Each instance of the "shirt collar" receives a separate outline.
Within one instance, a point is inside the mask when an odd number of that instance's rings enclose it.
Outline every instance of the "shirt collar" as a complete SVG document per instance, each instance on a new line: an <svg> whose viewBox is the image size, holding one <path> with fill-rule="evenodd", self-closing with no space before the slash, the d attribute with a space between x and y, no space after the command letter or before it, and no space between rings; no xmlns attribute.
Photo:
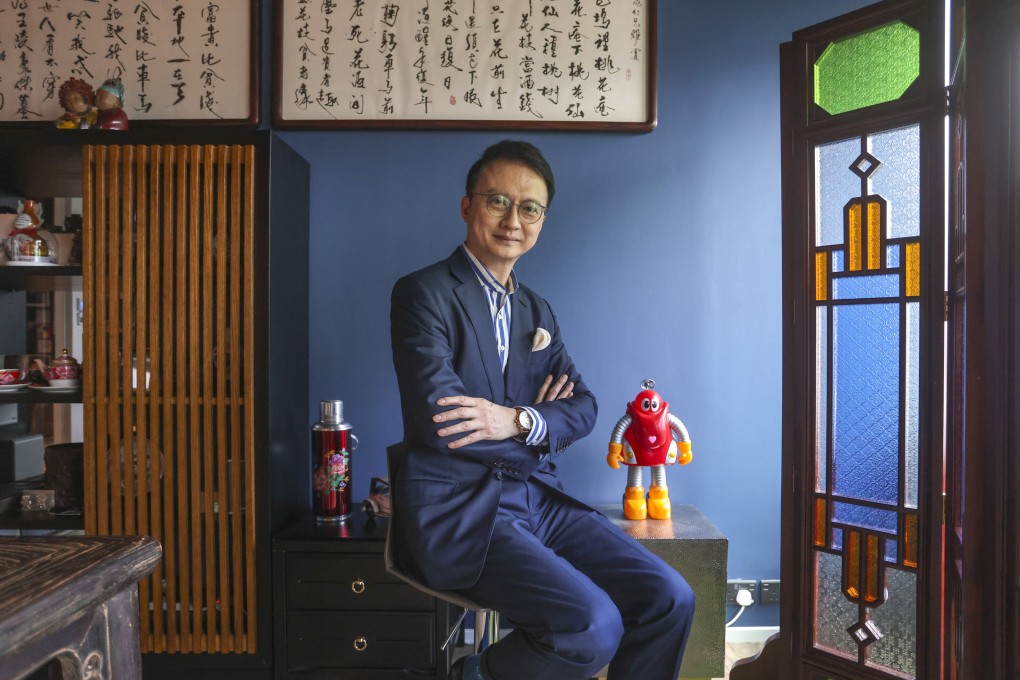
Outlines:
<svg viewBox="0 0 1020 680"><path fill-rule="evenodd" d="M482 285L502 295L511 295L518 289L518 282L514 270L511 270L509 278L509 289L496 279L492 273L472 254L464 243L461 247L467 256L476 276Z"/></svg>

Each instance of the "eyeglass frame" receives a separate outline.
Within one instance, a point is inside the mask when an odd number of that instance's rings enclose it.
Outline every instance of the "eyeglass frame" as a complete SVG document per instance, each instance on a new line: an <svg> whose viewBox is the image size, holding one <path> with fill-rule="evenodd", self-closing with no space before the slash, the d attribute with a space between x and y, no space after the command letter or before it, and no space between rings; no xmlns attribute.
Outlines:
<svg viewBox="0 0 1020 680"><path fill-rule="evenodd" d="M491 216L498 217L503 217L510 213L511 207L515 211L519 220L525 224L537 224L547 213L548 207L533 199L528 199L518 203L513 202L505 193L499 192L481 193L483 192L470 192L467 196L482 196L487 197L486 208ZM519 208L524 203L533 203L541 208L541 213L533 222L527 222L521 215ZM507 199L509 206L502 214L494 213L487 200L494 196L501 196Z"/></svg>

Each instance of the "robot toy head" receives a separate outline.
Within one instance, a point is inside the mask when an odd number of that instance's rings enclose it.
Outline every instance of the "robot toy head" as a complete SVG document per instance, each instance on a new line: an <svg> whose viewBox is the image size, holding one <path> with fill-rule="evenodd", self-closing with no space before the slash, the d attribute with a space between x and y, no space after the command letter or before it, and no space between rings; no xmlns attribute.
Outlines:
<svg viewBox="0 0 1020 680"><path fill-rule="evenodd" d="M639 393L631 404L632 408L637 412L654 414L659 412L663 405L663 401L658 393L653 390L647 389Z"/></svg>

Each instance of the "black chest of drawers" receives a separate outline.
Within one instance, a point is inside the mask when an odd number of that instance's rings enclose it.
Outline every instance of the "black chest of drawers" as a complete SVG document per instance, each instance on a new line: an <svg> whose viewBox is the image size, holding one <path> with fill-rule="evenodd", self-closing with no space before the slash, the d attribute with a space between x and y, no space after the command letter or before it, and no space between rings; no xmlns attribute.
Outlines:
<svg viewBox="0 0 1020 680"><path fill-rule="evenodd" d="M455 619L450 605L419 592L385 571L383 555L387 525L386 519L370 519L360 511L341 525L320 524L310 517L289 526L274 538L274 677L278 680L297 678L316 680L382 680L414 678L446 680L453 649L441 650Z"/></svg>

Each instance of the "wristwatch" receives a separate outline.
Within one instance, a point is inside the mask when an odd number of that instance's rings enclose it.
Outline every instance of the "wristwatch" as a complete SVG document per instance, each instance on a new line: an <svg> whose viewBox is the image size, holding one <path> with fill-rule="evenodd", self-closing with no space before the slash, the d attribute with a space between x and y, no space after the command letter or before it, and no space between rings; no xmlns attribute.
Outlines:
<svg viewBox="0 0 1020 680"><path fill-rule="evenodd" d="M519 433L517 439L524 440L531 431L534 424L530 413L522 407L515 407L516 414L514 421Z"/></svg>

